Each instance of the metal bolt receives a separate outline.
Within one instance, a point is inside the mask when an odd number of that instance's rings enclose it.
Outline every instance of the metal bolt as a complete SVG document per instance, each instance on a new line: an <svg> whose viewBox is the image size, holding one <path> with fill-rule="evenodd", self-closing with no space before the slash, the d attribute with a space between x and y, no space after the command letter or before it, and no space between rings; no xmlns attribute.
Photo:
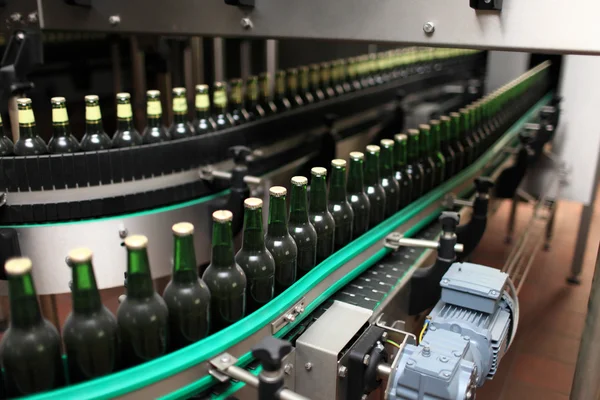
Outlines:
<svg viewBox="0 0 600 400"><path fill-rule="evenodd" d="M430 326L429 325L428 330L432 331L436 331L438 329L434 326Z"/></svg>
<svg viewBox="0 0 600 400"><path fill-rule="evenodd" d="M424 32L428 34L432 34L435 30L435 26L433 22L429 21L424 24L423 27Z"/></svg>
<svg viewBox="0 0 600 400"><path fill-rule="evenodd" d="M294 322L295 320L295 315L294 315L290 313L291 314L287 314L284 318L287 322Z"/></svg>
<svg viewBox="0 0 600 400"><path fill-rule="evenodd" d="M368 354L366 354L363 359L363 363L364 365L368 365L370 360L370 355Z"/></svg>
<svg viewBox="0 0 600 400"><path fill-rule="evenodd" d="M443 278L442 283L447 284L450 282L449 279L444 279Z"/></svg>
<svg viewBox="0 0 600 400"><path fill-rule="evenodd" d="M448 378L450 377L450 373L448 372L443 372L442 375L443 377Z"/></svg>
<svg viewBox="0 0 600 400"><path fill-rule="evenodd" d="M383 332L381 338L381 339L385 341L385 339L386 341L388 337L388 333L387 332Z"/></svg>
<svg viewBox="0 0 600 400"><path fill-rule="evenodd" d="M410 359L407 361L407 365L409 366L413 366L415 364L414 360Z"/></svg>
<svg viewBox="0 0 600 400"><path fill-rule="evenodd" d="M110 25L112 26L116 26L120 24L121 22L120 16L118 15L111 15L108 20Z"/></svg>
<svg viewBox="0 0 600 400"><path fill-rule="evenodd" d="M289 363L284 366L283 370L286 375L291 375L291 374L293 370L293 365Z"/></svg>
<svg viewBox="0 0 600 400"><path fill-rule="evenodd" d="M498 294L497 291L493 290L492 290L488 293L492 296L496 296Z"/></svg>
<svg viewBox="0 0 600 400"><path fill-rule="evenodd" d="M458 351L453 351L453 355L456 357L462 357L462 353Z"/></svg>
<svg viewBox="0 0 600 400"><path fill-rule="evenodd" d="M423 357L429 357L431 354L430 347L428 346L424 346L422 350L422 353Z"/></svg>
<svg viewBox="0 0 600 400"><path fill-rule="evenodd" d="M463 338L462 336L463 340L468 341L470 340L470 337L468 336L463 336Z"/></svg>
<svg viewBox="0 0 600 400"><path fill-rule="evenodd" d="M312 369L313 366L312 363L309 362L304 365L306 366L304 366L307 371L313 370Z"/></svg>
<svg viewBox="0 0 600 400"><path fill-rule="evenodd" d="M38 17L37 12L33 12L29 14L28 15L27 19L29 23L36 23L38 21Z"/></svg>
<svg viewBox="0 0 600 400"><path fill-rule="evenodd" d="M339 366L338 371L338 376L341 378L345 378L347 375L347 367L343 366Z"/></svg>
<svg viewBox="0 0 600 400"><path fill-rule="evenodd" d="M449 362L448 361L448 358L444 356L442 356L439 358L440 362L445 363Z"/></svg>
<svg viewBox="0 0 600 400"><path fill-rule="evenodd" d="M226 363L230 361L230 357L227 355L223 355L220 360L221 362Z"/></svg>
<svg viewBox="0 0 600 400"><path fill-rule="evenodd" d="M245 17L241 19L240 23L243 29L248 30L252 29L253 28L253 24L250 18L246 17Z"/></svg>
<svg viewBox="0 0 600 400"><path fill-rule="evenodd" d="M20 22L22 19L22 15L20 13L16 12L10 15L10 20L13 22Z"/></svg>
<svg viewBox="0 0 600 400"><path fill-rule="evenodd" d="M303 313L305 310L303 306L303 305L299 304L301 305L297 305L294 309L295 312L299 314Z"/></svg>
<svg viewBox="0 0 600 400"><path fill-rule="evenodd" d="M361 400L366 400L368 399L368 395L366 394L364 394L361 396Z"/></svg>
<svg viewBox="0 0 600 400"><path fill-rule="evenodd" d="M124 227L120 227L118 232L121 239L125 239L128 235L128 230Z"/></svg>

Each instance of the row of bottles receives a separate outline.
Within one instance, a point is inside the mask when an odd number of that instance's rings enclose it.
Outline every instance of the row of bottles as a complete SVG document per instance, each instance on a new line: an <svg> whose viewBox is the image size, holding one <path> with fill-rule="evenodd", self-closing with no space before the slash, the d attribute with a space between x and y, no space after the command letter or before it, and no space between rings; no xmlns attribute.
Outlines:
<svg viewBox="0 0 600 400"><path fill-rule="evenodd" d="M470 50L421 48L406 48L317 64L277 71L275 78L275 94L271 95L269 73L249 77L245 83L240 79L232 79L229 83L217 82L212 87L212 103L208 85L197 85L195 89L195 116L192 122L188 121L188 106L186 89L179 87L172 89L173 122L170 127L163 126L161 94L159 90L148 90L146 94L146 128L140 133L134 127L130 93L120 93L116 94L117 114L117 129L111 138L103 128L98 96L94 95L85 96L86 114L86 128L80 144L71 132L65 97L51 98L53 129L53 135L47 145L37 134L31 99L21 98L17 100L20 138L14 145L0 129L0 156L15 154L19 156L52 153L67 153L133 146L160 142L199 135L252 121L297 107L383 83L406 75L411 67L413 73L419 73L433 62L474 53Z"/></svg>
<svg viewBox="0 0 600 400"><path fill-rule="evenodd" d="M173 276L161 296L155 292L147 251L148 238L136 234L126 238L127 260L127 295L118 308L116 319L102 304L92 266L92 252L86 247L69 252L68 264L72 270L72 297L73 309L62 330L68 368L68 377L64 375L61 358L60 335L52 325L42 318L31 272L33 263L27 258L10 259L4 266L8 277L11 314L10 326L0 342L0 360L4 373L4 386L8 396L25 395L87 380L138 364L182 348L230 325L262 307L335 252L470 165L543 93L547 69L540 65L516 80L459 111L408 131L366 147L364 152L350 152L349 160L333 159L328 183L326 167L312 167L310 179L298 175L291 179L289 212L286 204L287 189L278 185L270 188L267 230L263 233L262 200L250 197L244 201L244 223L241 249L235 254L232 230L233 213L225 209L213 213L211 261L200 280L194 250L194 227L186 222L173 225Z"/></svg>

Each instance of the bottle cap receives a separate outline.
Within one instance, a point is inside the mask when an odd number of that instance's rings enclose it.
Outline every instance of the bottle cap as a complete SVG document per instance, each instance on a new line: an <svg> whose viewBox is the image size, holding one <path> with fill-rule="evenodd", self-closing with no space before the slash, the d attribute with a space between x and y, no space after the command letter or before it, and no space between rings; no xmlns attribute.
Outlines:
<svg viewBox="0 0 600 400"><path fill-rule="evenodd" d="M400 134L396 134L394 137L394 139L398 142L406 141L408 137L407 136L407 135L402 133Z"/></svg>
<svg viewBox="0 0 600 400"><path fill-rule="evenodd" d="M431 120L429 125L438 125L440 124L440 120L434 120L436 119L432 120Z"/></svg>
<svg viewBox="0 0 600 400"><path fill-rule="evenodd" d="M125 92L120 92L122 93L117 93L116 97L119 99L130 99L131 97L131 95L129 93Z"/></svg>
<svg viewBox="0 0 600 400"><path fill-rule="evenodd" d="M65 97L52 97L51 99L51 103L65 103L66 101Z"/></svg>
<svg viewBox="0 0 600 400"><path fill-rule="evenodd" d="M391 147L393 147L394 143L394 141L390 139L382 139L380 142L381 146L386 148Z"/></svg>
<svg viewBox="0 0 600 400"><path fill-rule="evenodd" d="M286 195L287 193L287 191L285 187L279 186L274 186L269 189L269 191L270 195L276 197L282 197Z"/></svg>
<svg viewBox="0 0 600 400"><path fill-rule="evenodd" d="M349 154L351 159L358 160L363 160L364 158L364 154L362 152L358 152L354 151L356 152L352 152Z"/></svg>
<svg viewBox="0 0 600 400"><path fill-rule="evenodd" d="M29 98L18 98L17 101L18 104L21 105L30 105L32 102L33 101Z"/></svg>
<svg viewBox="0 0 600 400"><path fill-rule="evenodd" d="M222 89L226 86L225 85L223 82L218 81L213 84L213 89L215 90Z"/></svg>
<svg viewBox="0 0 600 400"><path fill-rule="evenodd" d="M233 215L231 211L227 210L218 210L214 212L213 212L212 216L214 222L222 223L227 222L231 222L233 217Z"/></svg>
<svg viewBox="0 0 600 400"><path fill-rule="evenodd" d="M376 145L367 145L366 148L367 152L372 153L379 153L380 151L380 147Z"/></svg>
<svg viewBox="0 0 600 400"><path fill-rule="evenodd" d="M160 91L158 90L148 90L146 93L148 97L160 97Z"/></svg>
<svg viewBox="0 0 600 400"><path fill-rule="evenodd" d="M15 257L17 258L12 258L8 260L5 264L5 270L7 274L13 276L17 276L25 274L31 271L32 265L32 260L26 257Z"/></svg>
<svg viewBox="0 0 600 400"><path fill-rule="evenodd" d="M181 223L177 223L172 226L172 233L178 236L188 236L193 234L194 232L194 225L188 222L179 222Z"/></svg>
<svg viewBox="0 0 600 400"><path fill-rule="evenodd" d="M244 200L244 207L247 209L251 210L255 210L260 208L263 206L263 202L261 199L252 197Z"/></svg>
<svg viewBox="0 0 600 400"><path fill-rule="evenodd" d="M460 108L459 111L459 113L465 113L467 112L467 108Z"/></svg>
<svg viewBox="0 0 600 400"><path fill-rule="evenodd" d="M428 130L430 129L430 125L426 124L420 124L419 127L419 129L424 130Z"/></svg>
<svg viewBox="0 0 600 400"><path fill-rule="evenodd" d="M68 257L69 261L79 263L88 262L92 257L92 252L89 248L83 247L79 248L77 248L72 250L68 253Z"/></svg>
<svg viewBox="0 0 600 400"><path fill-rule="evenodd" d="M334 167L346 167L346 161L342 159L335 159L331 161L331 165Z"/></svg>
<svg viewBox="0 0 600 400"><path fill-rule="evenodd" d="M318 177L325 176L327 175L327 171L325 168L321 167L313 167L311 170L311 174Z"/></svg>
<svg viewBox="0 0 600 400"><path fill-rule="evenodd" d="M407 132L409 136L415 136L419 135L419 131L416 129L408 129Z"/></svg>
<svg viewBox="0 0 600 400"><path fill-rule="evenodd" d="M459 117L460 117L460 114L456 112L451 112L450 115L450 117L454 118Z"/></svg>
<svg viewBox="0 0 600 400"><path fill-rule="evenodd" d="M291 178L291 183L295 186L304 186L308 184L308 180L306 177L302 176L295 176Z"/></svg>
<svg viewBox="0 0 600 400"><path fill-rule="evenodd" d="M182 87L176 87L172 89L172 93L177 96L185 95L186 93L186 88Z"/></svg>
<svg viewBox="0 0 600 400"><path fill-rule="evenodd" d="M148 239L146 236L142 235L133 235L126 238L125 239L125 244L128 249L137 250L146 248L148 243Z"/></svg>
<svg viewBox="0 0 600 400"><path fill-rule="evenodd" d="M99 101L99 97L96 95L86 95L84 99L89 102L97 102Z"/></svg>
<svg viewBox="0 0 600 400"><path fill-rule="evenodd" d="M448 116L442 116L441 115L440 120L446 122L451 120L452 119Z"/></svg>
<svg viewBox="0 0 600 400"><path fill-rule="evenodd" d="M197 92L201 92L208 91L209 88L208 85L204 84L199 84L195 86L195 88Z"/></svg>

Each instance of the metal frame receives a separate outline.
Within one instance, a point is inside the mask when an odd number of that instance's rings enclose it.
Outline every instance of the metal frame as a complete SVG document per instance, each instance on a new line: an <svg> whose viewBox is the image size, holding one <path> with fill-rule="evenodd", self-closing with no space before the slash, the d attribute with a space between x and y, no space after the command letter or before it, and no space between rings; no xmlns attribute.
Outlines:
<svg viewBox="0 0 600 400"><path fill-rule="evenodd" d="M262 0L253 8L241 8L228 5L221 0L180 0L173 2L162 0L105 0L92 3L91 7L76 6L54 0L21 0L8 2L1 16L7 30L23 27L39 27L46 30L83 31L99 31L119 33L146 33L180 35L198 35L230 37L295 38L376 42L412 43L433 46L451 46L528 51L563 52L587 54L600 54L600 26L595 19L599 5L596 0L580 0L575 4L567 1L527 0L504 0L502 12L476 11L470 8L467 0L380 0L375 3L369 0L326 1L320 0L307 0L292 2L273 0Z"/></svg>

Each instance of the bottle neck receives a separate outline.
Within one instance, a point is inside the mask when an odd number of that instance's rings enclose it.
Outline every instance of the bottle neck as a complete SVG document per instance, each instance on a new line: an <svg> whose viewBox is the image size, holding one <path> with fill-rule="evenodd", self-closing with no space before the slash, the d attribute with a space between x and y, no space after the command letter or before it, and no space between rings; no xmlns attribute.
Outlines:
<svg viewBox="0 0 600 400"><path fill-rule="evenodd" d="M275 90L277 99L281 99L285 98L286 90L285 80L285 76L277 76L276 81Z"/></svg>
<svg viewBox="0 0 600 400"><path fill-rule="evenodd" d="M236 86L232 88L231 97L231 109L233 110L237 110L242 109L242 87L240 86Z"/></svg>
<svg viewBox="0 0 600 400"><path fill-rule="evenodd" d="M418 160L419 156L419 136L417 135L410 135L408 141L407 147L408 157L408 162L410 163L414 163Z"/></svg>
<svg viewBox="0 0 600 400"><path fill-rule="evenodd" d="M72 266L72 294L73 310L75 313L88 314L96 312L102 308L102 304L96 281L95 276L91 262L77 263Z"/></svg>
<svg viewBox="0 0 600 400"><path fill-rule="evenodd" d="M227 96L224 90L219 90L214 93L213 104L215 108L215 112L217 115L226 114L227 112Z"/></svg>
<svg viewBox="0 0 600 400"><path fill-rule="evenodd" d="M407 142L405 139L404 141L398 142L395 143L394 149L395 155L394 153L394 158L396 169L399 169L405 167L407 163Z"/></svg>
<svg viewBox="0 0 600 400"><path fill-rule="evenodd" d="M141 249L128 249L128 259L127 294L128 297L140 299L147 298L153 295L154 291L153 281L151 275L148 257L146 248Z"/></svg>
<svg viewBox="0 0 600 400"><path fill-rule="evenodd" d="M290 97L295 97L298 92L298 76L296 75L289 75L288 78L287 92L289 96Z"/></svg>
<svg viewBox="0 0 600 400"><path fill-rule="evenodd" d="M378 185L380 177L379 154L367 152L365 156L365 164L364 175L365 185L371 186Z"/></svg>
<svg viewBox="0 0 600 400"><path fill-rule="evenodd" d="M53 123L53 137L57 138L60 137L64 137L69 136L70 132L68 123Z"/></svg>
<svg viewBox="0 0 600 400"><path fill-rule="evenodd" d="M173 98L173 102L172 106L173 112L173 124L183 124L187 122L188 108L187 98L182 95Z"/></svg>
<svg viewBox="0 0 600 400"><path fill-rule="evenodd" d="M243 243L241 248L245 250L256 251L261 250L265 248L263 227L262 208L256 209L246 209L244 214Z"/></svg>
<svg viewBox="0 0 600 400"><path fill-rule="evenodd" d="M214 222L213 226L212 241L211 265L217 268L228 268L235 264L233 242L231 222Z"/></svg>
<svg viewBox="0 0 600 400"><path fill-rule="evenodd" d="M198 280L198 272L196 260L193 235L180 236L174 235L173 260L173 270L172 277L173 281L183 283L191 283Z"/></svg>
<svg viewBox="0 0 600 400"><path fill-rule="evenodd" d="M327 210L327 195L326 176L316 176L314 174L311 178L310 190L311 188L310 196L309 211L314 213L319 212L323 212Z"/></svg>
<svg viewBox="0 0 600 400"><path fill-rule="evenodd" d="M345 168L337 167L333 167L332 170L329 191L330 202L341 202L346 201L346 173Z"/></svg>
<svg viewBox="0 0 600 400"><path fill-rule="evenodd" d="M470 122L467 113L461 113L460 120L460 132L459 137L464 138L468 136L470 126Z"/></svg>
<svg viewBox="0 0 600 400"><path fill-rule="evenodd" d="M393 167L393 149L388 147L382 147L381 152L381 157L380 161L381 165L381 176L389 178L389 177L393 176L394 172Z"/></svg>
<svg viewBox="0 0 600 400"><path fill-rule="evenodd" d="M132 112L131 103L125 103L123 104L117 104L117 129L120 131L129 131L133 130Z"/></svg>
<svg viewBox="0 0 600 400"><path fill-rule="evenodd" d="M436 152L440 152L441 148L440 135L440 129L439 125L433 125L431 129L431 133L432 151L438 153Z"/></svg>
<svg viewBox="0 0 600 400"><path fill-rule="evenodd" d="M305 223L309 221L308 210L307 193L307 189L306 185L300 186L292 184L291 188L290 201L290 214L289 221L296 224Z"/></svg>
<svg viewBox="0 0 600 400"><path fill-rule="evenodd" d="M285 197L277 197L271 196L269 204L269 217L267 235L270 236L283 236L287 234L287 221L286 204Z"/></svg>
<svg viewBox="0 0 600 400"><path fill-rule="evenodd" d="M18 276L8 276L9 289L10 311L11 325L23 329L34 326L42 321L42 318L32 277L31 272Z"/></svg>
<svg viewBox="0 0 600 400"><path fill-rule="evenodd" d="M421 158L425 158L429 156L430 148L430 132L426 130L421 130L420 134L419 135L419 154Z"/></svg>
<svg viewBox="0 0 600 400"><path fill-rule="evenodd" d="M162 119L160 115L148 115L147 119L147 123L148 127L155 128L159 128L161 125L161 119Z"/></svg>
<svg viewBox="0 0 600 400"><path fill-rule="evenodd" d="M442 121L440 124L440 144L443 148L444 147L448 146L450 139L449 131L450 125L450 121Z"/></svg>
<svg viewBox="0 0 600 400"><path fill-rule="evenodd" d="M364 193L364 182L363 165L363 161L359 159L351 159L350 161L349 168L347 186L347 190L349 194Z"/></svg>
<svg viewBox="0 0 600 400"><path fill-rule="evenodd" d="M196 118L199 120L208 119L210 115L210 101L208 93L197 93L195 99L195 106Z"/></svg>
<svg viewBox="0 0 600 400"><path fill-rule="evenodd" d="M458 141L460 138L460 124L459 117L453 117L450 124L450 139L453 141Z"/></svg>
<svg viewBox="0 0 600 400"><path fill-rule="evenodd" d="M20 138L33 138L33 137L37 136L36 128L35 123L31 124L19 124L19 134Z"/></svg>
<svg viewBox="0 0 600 400"><path fill-rule="evenodd" d="M266 103L270 101L271 97L269 87L269 81L268 79L264 79L260 81L260 91L261 101L262 103Z"/></svg>
<svg viewBox="0 0 600 400"><path fill-rule="evenodd" d="M119 131L132 131L133 129L133 125L132 118L118 118L117 123L117 127Z"/></svg>

